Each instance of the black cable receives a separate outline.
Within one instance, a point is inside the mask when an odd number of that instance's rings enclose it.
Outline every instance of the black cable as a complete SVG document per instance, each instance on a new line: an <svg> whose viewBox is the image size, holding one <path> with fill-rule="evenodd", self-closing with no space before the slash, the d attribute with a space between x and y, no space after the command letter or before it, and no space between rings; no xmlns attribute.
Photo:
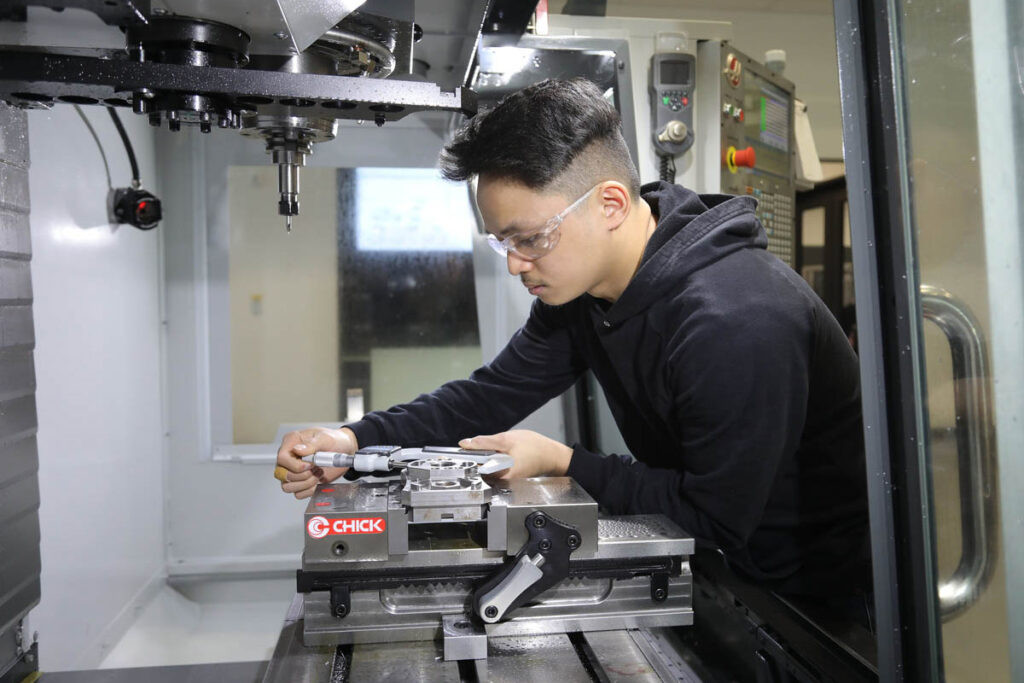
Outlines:
<svg viewBox="0 0 1024 683"><path fill-rule="evenodd" d="M104 148L96 132L91 123L77 103L72 105L82 120L92 136L97 146L103 162L107 180L108 188L112 188L112 183L108 161L105 152Z"/></svg>
<svg viewBox="0 0 1024 683"><path fill-rule="evenodd" d="M117 113L113 107L107 107L107 110L124 144L131 167L133 179L133 185L137 186L141 186L139 170L136 158L131 143L124 127Z"/></svg>
<svg viewBox="0 0 1024 683"><path fill-rule="evenodd" d="M671 183L675 183L676 175L676 169L674 157L667 155L659 155L660 161L660 180Z"/></svg>

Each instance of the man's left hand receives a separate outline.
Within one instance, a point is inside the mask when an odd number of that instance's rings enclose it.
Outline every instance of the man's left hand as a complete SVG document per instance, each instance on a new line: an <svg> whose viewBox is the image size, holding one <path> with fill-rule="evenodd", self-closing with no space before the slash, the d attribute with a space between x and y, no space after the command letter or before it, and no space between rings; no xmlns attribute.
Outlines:
<svg viewBox="0 0 1024 683"><path fill-rule="evenodd" d="M513 466L509 469L494 475L493 479L504 480L542 476L565 476L573 453L570 447L533 431L525 430L512 430L492 435L479 436L459 441L459 446L465 449L493 450L510 455L515 461Z"/></svg>

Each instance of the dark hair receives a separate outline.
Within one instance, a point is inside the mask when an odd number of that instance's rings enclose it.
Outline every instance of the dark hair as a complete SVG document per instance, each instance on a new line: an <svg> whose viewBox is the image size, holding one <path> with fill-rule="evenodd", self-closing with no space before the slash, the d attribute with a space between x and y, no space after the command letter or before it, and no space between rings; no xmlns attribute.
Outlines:
<svg viewBox="0 0 1024 683"><path fill-rule="evenodd" d="M534 190L553 190L571 197L581 194L603 180L617 180L627 186L635 199L639 194L639 176L622 135L620 118L616 110L593 82L583 78L568 80L546 80L507 96L492 111L478 115L469 121L444 148L441 155L441 173L448 180L464 180L484 174L514 181Z"/></svg>

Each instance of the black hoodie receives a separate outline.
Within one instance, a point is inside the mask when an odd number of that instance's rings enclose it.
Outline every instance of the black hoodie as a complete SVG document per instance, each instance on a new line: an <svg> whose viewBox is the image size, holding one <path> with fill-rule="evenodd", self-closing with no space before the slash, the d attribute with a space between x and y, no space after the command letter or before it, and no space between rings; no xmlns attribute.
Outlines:
<svg viewBox="0 0 1024 683"><path fill-rule="evenodd" d="M571 386L588 367L602 386L617 424L632 455L601 456L576 445L568 472L611 514L663 512L705 546L721 549L733 567L752 579L790 594L827 595L868 589L866 482L857 359L840 327L820 299L797 273L766 251L767 237L754 215L754 198L696 194L679 186L658 183L643 187L643 196L659 219L638 271L615 304L585 295L560 307L535 302L528 320L491 363L410 403L367 415L352 427L361 445L388 443L415 446L504 431Z"/></svg>

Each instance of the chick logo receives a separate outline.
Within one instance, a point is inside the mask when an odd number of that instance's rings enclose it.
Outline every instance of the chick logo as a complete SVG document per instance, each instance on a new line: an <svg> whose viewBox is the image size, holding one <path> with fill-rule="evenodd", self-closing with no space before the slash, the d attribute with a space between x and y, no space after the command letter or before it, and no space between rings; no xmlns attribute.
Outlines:
<svg viewBox="0 0 1024 683"><path fill-rule="evenodd" d="M330 522L325 518L321 516L315 516L310 519L307 524L307 530L310 537L317 539L322 538L328 534L330 529Z"/></svg>

